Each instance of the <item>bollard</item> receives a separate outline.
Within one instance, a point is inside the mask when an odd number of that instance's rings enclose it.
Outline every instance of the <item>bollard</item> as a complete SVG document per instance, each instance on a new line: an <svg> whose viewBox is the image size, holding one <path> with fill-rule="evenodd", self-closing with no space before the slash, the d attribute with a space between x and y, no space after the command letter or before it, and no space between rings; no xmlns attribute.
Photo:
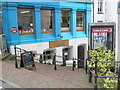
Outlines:
<svg viewBox="0 0 120 90"><path fill-rule="evenodd" d="M88 70L87 64L87 60L89 59L86 59L86 65L85 70L87 75L87 68Z"/></svg>
<svg viewBox="0 0 120 90"><path fill-rule="evenodd" d="M16 51L16 45L14 45L15 55L15 67L18 68L17 56Z"/></svg>
<svg viewBox="0 0 120 90"><path fill-rule="evenodd" d="M120 71L119 69L118 76L118 90L120 90Z"/></svg>
<svg viewBox="0 0 120 90"><path fill-rule="evenodd" d="M56 61L56 54L55 54L53 59L54 69L55 70L57 70Z"/></svg>
<svg viewBox="0 0 120 90"><path fill-rule="evenodd" d="M75 60L73 57L73 66L72 70L74 71L76 63L74 60Z"/></svg>
<svg viewBox="0 0 120 90"><path fill-rule="evenodd" d="M92 83L92 74L90 68L89 71L89 83Z"/></svg>
<svg viewBox="0 0 120 90"><path fill-rule="evenodd" d="M46 52L44 55L44 64L46 64Z"/></svg>
<svg viewBox="0 0 120 90"><path fill-rule="evenodd" d="M64 56L63 59L63 66L66 66L66 60Z"/></svg>
<svg viewBox="0 0 120 90"><path fill-rule="evenodd" d="M43 60L42 54L40 54L40 57L39 62L42 63L43 63L42 59Z"/></svg>

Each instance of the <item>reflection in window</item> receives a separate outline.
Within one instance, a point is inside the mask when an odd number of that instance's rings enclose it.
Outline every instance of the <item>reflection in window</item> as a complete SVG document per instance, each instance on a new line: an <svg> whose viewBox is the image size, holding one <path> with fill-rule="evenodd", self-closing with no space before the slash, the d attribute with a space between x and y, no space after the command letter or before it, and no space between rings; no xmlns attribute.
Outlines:
<svg viewBox="0 0 120 90"><path fill-rule="evenodd" d="M103 13L103 0L98 0L98 13Z"/></svg>
<svg viewBox="0 0 120 90"><path fill-rule="evenodd" d="M62 10L61 13L61 30L62 32L66 31L70 31L70 11L64 10Z"/></svg>
<svg viewBox="0 0 120 90"><path fill-rule="evenodd" d="M53 10L49 10L41 9L41 32L44 33L52 33L53 31L54 20L53 17L54 19L53 14Z"/></svg>
<svg viewBox="0 0 120 90"><path fill-rule="evenodd" d="M102 33L92 33L92 49L98 49L98 47L99 45L107 48L107 49L111 49L111 51L113 46L112 45L113 41L113 37L112 32L104 32ZM112 29L112 28L111 27L111 29Z"/></svg>
<svg viewBox="0 0 120 90"><path fill-rule="evenodd" d="M33 24L34 26L33 21L33 9L25 9L19 8L18 11L18 27L19 33L20 35L29 34L33 34L34 31Z"/></svg>
<svg viewBox="0 0 120 90"><path fill-rule="evenodd" d="M84 29L84 19L85 13L81 11L77 11L76 18L76 25L77 29L76 27L77 31L83 31Z"/></svg>

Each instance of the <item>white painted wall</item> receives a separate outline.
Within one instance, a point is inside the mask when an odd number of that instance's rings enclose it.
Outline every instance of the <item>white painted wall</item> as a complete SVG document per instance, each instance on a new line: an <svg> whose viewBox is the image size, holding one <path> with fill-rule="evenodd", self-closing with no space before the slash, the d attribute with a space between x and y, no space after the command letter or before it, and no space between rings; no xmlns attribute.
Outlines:
<svg viewBox="0 0 120 90"><path fill-rule="evenodd" d="M32 44L28 44L16 45L16 47L18 47L22 49L24 49L28 51L37 51L37 53L43 53L44 48L45 49L48 49L49 47L49 42L46 42L42 43L38 43ZM10 49L10 51L13 55L14 53L14 46L11 46Z"/></svg>
<svg viewBox="0 0 120 90"><path fill-rule="evenodd" d="M115 22L116 24L116 61L118 58L118 52L119 54L118 45L119 47L118 42L119 42L118 39L118 34L119 36L118 29L118 16L117 12L118 2L120 0L103 0L103 14L98 14L97 12L98 4L98 0L94 0L94 22L99 22L97 21L102 20L104 22Z"/></svg>
<svg viewBox="0 0 120 90"><path fill-rule="evenodd" d="M84 44L85 48L85 57L84 55L85 59L87 57L87 53L88 47L87 48L88 44L88 38L82 38L80 39L73 39L69 40L69 46L65 47L67 46L63 47L49 48L49 42L40 43L30 44L25 44L15 46L18 47L22 49L24 49L28 51L37 51L37 53L43 53L45 51L50 50L55 51L56 55L62 56L62 52L63 54L62 50L65 48L70 48L69 53L70 51L70 58L74 58L72 57L77 58L78 56L77 57L78 53L78 46L83 46ZM12 46L10 47L10 51L13 55L15 53L14 50L14 46ZM56 57L57 62L58 61L62 61L62 58Z"/></svg>
<svg viewBox="0 0 120 90"><path fill-rule="evenodd" d="M74 53L72 55L74 56L71 56L71 57L75 56L73 57L76 58L77 58L78 52L77 53L78 49L78 46L81 46L86 45L85 54L85 59L87 57L87 53L88 47L87 48L88 44L88 38L84 38L80 39L72 39L69 41L69 45L74 47L73 48L72 50L71 48L71 53Z"/></svg>
<svg viewBox="0 0 120 90"><path fill-rule="evenodd" d="M58 47L57 49L56 47L56 55L62 56L62 47ZM62 58L60 57L56 57L57 62L58 61L62 61Z"/></svg>
<svg viewBox="0 0 120 90"><path fill-rule="evenodd" d="M120 59L120 12L118 15L118 21L119 19L118 24L118 38L117 36L118 40L118 53L117 51L118 55L118 57L117 57L119 61Z"/></svg>
<svg viewBox="0 0 120 90"><path fill-rule="evenodd" d="M98 14L98 0L93 0L94 2L94 11L93 9L94 13L94 16L93 14L94 20L94 22L103 21L104 23L105 19L105 8L104 10L105 6L105 0L103 2L103 14Z"/></svg>
<svg viewBox="0 0 120 90"><path fill-rule="evenodd" d="M119 36L118 31L118 17L117 10L118 4L118 0L109 0L111 1L107 0L106 1L106 7L105 5L106 9L106 13L105 18L106 16L105 21L108 22L115 22L116 24L116 59L118 59L118 34Z"/></svg>

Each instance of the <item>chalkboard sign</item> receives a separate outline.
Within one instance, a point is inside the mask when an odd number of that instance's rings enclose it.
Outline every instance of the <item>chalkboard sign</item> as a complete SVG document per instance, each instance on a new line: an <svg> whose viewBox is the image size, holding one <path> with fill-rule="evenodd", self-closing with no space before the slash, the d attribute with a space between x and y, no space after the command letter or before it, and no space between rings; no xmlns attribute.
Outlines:
<svg viewBox="0 0 120 90"><path fill-rule="evenodd" d="M21 53L21 61L20 66L23 67L23 66L27 69L36 69L35 63L34 62L33 55L32 51L27 52Z"/></svg>

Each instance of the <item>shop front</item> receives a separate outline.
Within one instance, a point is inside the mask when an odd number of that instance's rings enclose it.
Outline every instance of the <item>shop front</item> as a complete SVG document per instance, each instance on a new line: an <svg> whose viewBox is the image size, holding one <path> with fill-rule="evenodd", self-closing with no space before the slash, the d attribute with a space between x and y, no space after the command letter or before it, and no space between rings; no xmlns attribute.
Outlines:
<svg viewBox="0 0 120 90"><path fill-rule="evenodd" d="M39 53L51 53L49 51L45 52L44 52L45 50L54 48L55 50L56 48L55 53L62 56L63 54L70 57L75 57L77 58L78 53L77 51L78 45L83 44L88 45L88 25L91 21L91 6L93 2L19 2L15 1L17 2L3 2L2 5L2 33L6 35L7 43L10 52L14 54L14 50L13 46L15 45L26 50L35 50ZM64 47L70 47L68 46L73 47L68 51L72 53L67 53ZM55 42L52 45L51 42Z"/></svg>

